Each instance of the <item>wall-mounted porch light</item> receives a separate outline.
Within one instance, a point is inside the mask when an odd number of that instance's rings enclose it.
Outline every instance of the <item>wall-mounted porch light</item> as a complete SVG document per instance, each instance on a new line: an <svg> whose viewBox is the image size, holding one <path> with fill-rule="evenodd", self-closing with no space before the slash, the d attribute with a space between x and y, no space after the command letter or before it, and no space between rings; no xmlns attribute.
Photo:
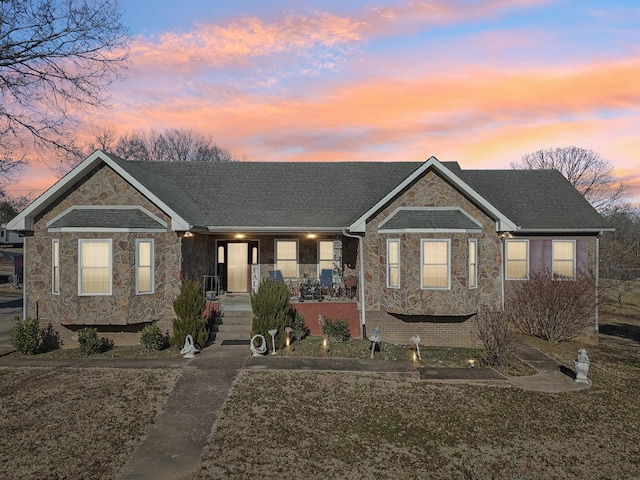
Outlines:
<svg viewBox="0 0 640 480"><path fill-rule="evenodd" d="M184 231L183 238L190 238L194 236L193 232L187 231L185 233Z"/></svg>

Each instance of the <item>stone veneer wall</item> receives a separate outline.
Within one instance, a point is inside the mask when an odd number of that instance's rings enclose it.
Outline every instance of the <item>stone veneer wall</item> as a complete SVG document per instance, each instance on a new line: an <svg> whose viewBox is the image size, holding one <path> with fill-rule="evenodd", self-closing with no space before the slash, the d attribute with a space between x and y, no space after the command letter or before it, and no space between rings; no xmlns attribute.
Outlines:
<svg viewBox="0 0 640 480"><path fill-rule="evenodd" d="M170 225L171 219L107 166L102 165L89 174L76 189L70 192L36 220L33 238L28 238L26 243L25 286L28 314L35 317L37 311L42 324L51 323L59 333L66 347L77 346L73 333L84 326L93 326L117 344L139 343L139 331L144 323L157 320L162 330L170 330L173 317L172 303L181 286L181 240L175 232L151 233L110 232L90 233L75 233L47 232L46 223L70 207L76 205L140 205ZM113 260L112 296L78 296L78 239L111 239ZM155 268L154 272L155 294L135 295L135 242L137 238L154 238ZM53 239L60 239L60 295L52 294L51 249Z"/></svg>
<svg viewBox="0 0 640 480"><path fill-rule="evenodd" d="M501 241L495 230L495 222L433 171L429 171L370 220L367 224L364 249L366 318L367 330L376 327L381 328L386 341L397 343L409 343L410 336L419 333L426 345L468 346L476 343L473 331L472 318L461 323L457 321L447 321L446 316L469 316L475 314L480 305L500 305L502 300L501 267ZM482 225L482 233L418 233L382 234L378 232L379 225L399 207L460 207ZM451 239L451 290L423 290L420 286L420 239ZM386 288L386 242L388 238L400 238L400 289ZM478 240L478 287L473 289L468 288L468 241L471 237ZM399 319L389 313L424 317L418 322L407 322ZM426 321L426 316L438 316L442 321L438 323Z"/></svg>

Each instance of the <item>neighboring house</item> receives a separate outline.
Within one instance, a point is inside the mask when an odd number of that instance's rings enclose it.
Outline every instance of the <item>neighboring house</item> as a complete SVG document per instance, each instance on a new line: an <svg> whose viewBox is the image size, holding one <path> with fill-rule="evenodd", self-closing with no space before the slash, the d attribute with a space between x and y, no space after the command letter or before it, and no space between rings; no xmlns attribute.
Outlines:
<svg viewBox="0 0 640 480"><path fill-rule="evenodd" d="M179 291L182 279L217 275L225 292L248 293L255 289L260 279L276 272L285 280L322 277L324 270L332 270L333 281L343 286L350 281L350 305L357 316L353 335L366 335L366 328L379 327L385 341L408 343L411 335L419 334L424 344L458 346L474 344L473 317L481 305L501 306L511 283L525 281L531 273L546 269L563 278L598 277L598 236L607 228L603 219L557 170L462 170L457 163L442 163L433 157L425 162L258 163L254 162L128 162L98 150L22 211L7 227L25 234L25 313L52 323L64 339L70 339L73 331L88 325L106 332L117 343L137 342L142 325L156 319L164 330L170 328L173 317L172 302ZM306 323L316 324L316 312L337 319L344 302L304 303L315 308ZM597 310L594 304L594 325L597 329Z"/></svg>

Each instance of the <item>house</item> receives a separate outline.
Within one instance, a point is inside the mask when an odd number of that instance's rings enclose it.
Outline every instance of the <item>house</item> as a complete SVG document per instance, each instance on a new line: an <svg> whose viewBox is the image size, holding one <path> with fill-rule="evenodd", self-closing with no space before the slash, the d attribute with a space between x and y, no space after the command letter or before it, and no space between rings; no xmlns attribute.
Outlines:
<svg viewBox="0 0 640 480"><path fill-rule="evenodd" d="M411 335L419 334L426 345L466 346L474 343L473 317L481 305L502 305L511 284L527 280L532 272L548 269L561 278L588 276L598 280L598 236L607 228L603 219L557 170L464 170L455 162L441 162L433 157L424 162L263 163L257 162L129 162L97 150L25 209L7 225L25 236L24 313L52 323L69 346L74 330L92 325L119 343L137 343L141 326L156 319L163 329L169 329L173 318L172 303L184 278L215 280L224 292L247 293L255 290L261 278L275 274L297 289L329 272L333 286L346 293L340 302L300 302L309 323L315 323L316 312L334 318L351 317L353 335L366 335L366 328L380 327L385 341L408 343ZM594 331L597 326L597 310L594 304Z"/></svg>

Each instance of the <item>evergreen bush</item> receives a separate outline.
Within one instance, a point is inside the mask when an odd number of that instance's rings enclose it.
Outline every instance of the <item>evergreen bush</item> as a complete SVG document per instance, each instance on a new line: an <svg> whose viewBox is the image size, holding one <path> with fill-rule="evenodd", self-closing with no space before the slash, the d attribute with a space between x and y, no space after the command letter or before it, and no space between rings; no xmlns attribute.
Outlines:
<svg viewBox="0 0 640 480"><path fill-rule="evenodd" d="M310 332L309 328L307 327L305 319L303 314L296 311L294 314L291 325L293 338L298 342L304 339Z"/></svg>
<svg viewBox="0 0 640 480"><path fill-rule="evenodd" d="M179 294L173 302L173 307L176 317L173 321L173 332L171 338L171 344L178 348L183 346L187 335L191 335L195 345L199 348L203 348L206 344L208 340L210 331L210 324L209 319L203 317L206 305L206 300L203 295L201 286L199 282L192 280L185 280L182 286Z"/></svg>
<svg viewBox="0 0 640 480"><path fill-rule="evenodd" d="M142 327L140 342L144 349L149 351L156 350L163 350L167 345L167 340L166 335L163 334L155 321Z"/></svg>
<svg viewBox="0 0 640 480"><path fill-rule="evenodd" d="M54 330L54 329L51 323L47 323L46 327L42 328L42 337L40 347L40 351L46 352L58 349L62 346L62 341L58 332Z"/></svg>
<svg viewBox="0 0 640 480"><path fill-rule="evenodd" d="M283 348L286 336L284 328L292 325L293 316L290 305L288 288L284 283L278 282L269 278L265 278L261 282L259 287L256 293L251 295L251 302L253 314L252 329L251 335L260 334L271 343L268 331L273 328L277 328L278 332L275 338L276 348Z"/></svg>
<svg viewBox="0 0 640 480"><path fill-rule="evenodd" d="M88 327L78 330L78 339L81 353L84 355L92 355L104 352L112 346L112 342L108 339L104 337L99 337L97 329Z"/></svg>
<svg viewBox="0 0 640 480"><path fill-rule="evenodd" d="M25 355L30 355L35 353L38 347L42 337L42 333L39 326L39 322L38 318L33 318L29 317L24 321L17 315L14 320L15 324L11 331L10 337L13 347L19 352Z"/></svg>
<svg viewBox="0 0 640 480"><path fill-rule="evenodd" d="M337 343L347 341L350 337L350 333L347 319L341 319L333 320L327 317L324 321L322 328L323 333L328 337L331 343Z"/></svg>

